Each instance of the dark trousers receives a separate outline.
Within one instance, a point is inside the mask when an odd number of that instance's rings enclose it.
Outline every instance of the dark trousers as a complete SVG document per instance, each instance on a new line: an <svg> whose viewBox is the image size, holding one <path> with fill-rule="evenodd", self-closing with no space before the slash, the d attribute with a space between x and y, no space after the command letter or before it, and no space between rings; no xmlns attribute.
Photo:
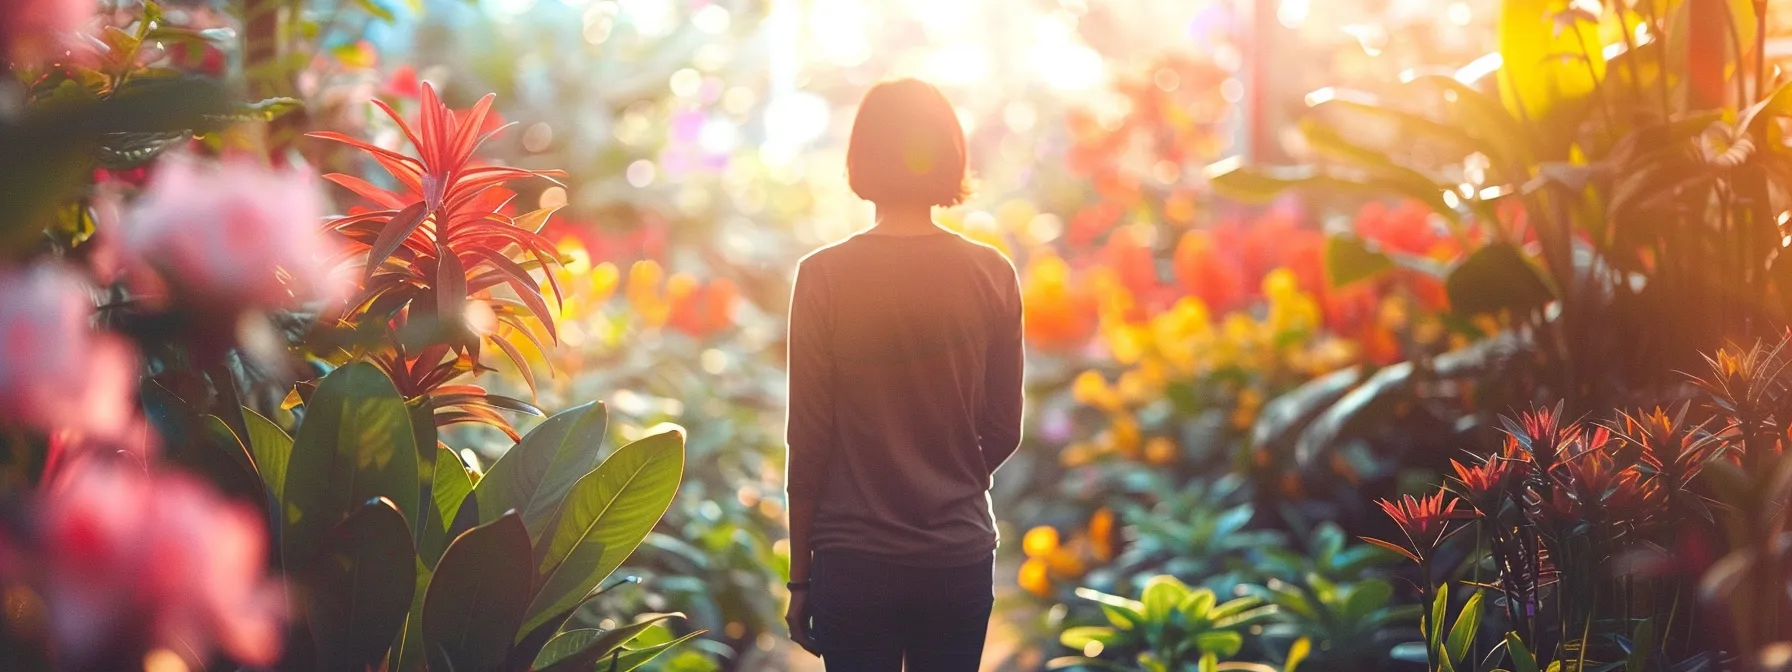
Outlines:
<svg viewBox="0 0 1792 672"><path fill-rule="evenodd" d="M908 672L974 672L978 671L993 601L993 559L955 568L915 568L837 552L817 551L812 564L810 604L811 630L828 672L897 672L906 664Z"/></svg>

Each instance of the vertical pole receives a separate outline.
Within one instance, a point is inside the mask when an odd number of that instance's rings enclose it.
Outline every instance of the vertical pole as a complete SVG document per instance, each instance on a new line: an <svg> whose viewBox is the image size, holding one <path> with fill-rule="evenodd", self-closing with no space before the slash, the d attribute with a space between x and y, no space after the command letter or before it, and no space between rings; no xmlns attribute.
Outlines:
<svg viewBox="0 0 1792 672"><path fill-rule="evenodd" d="M1268 71L1273 60L1279 27L1276 0L1246 0L1249 5L1249 18L1246 22L1244 76L1245 81L1244 122L1246 136L1245 157L1248 162L1261 164L1275 162L1283 158L1275 133L1279 123L1275 102L1279 97L1272 83L1274 79Z"/></svg>
<svg viewBox="0 0 1792 672"><path fill-rule="evenodd" d="M1724 105L1726 84L1725 71L1729 49L1728 9L1725 0L1687 0L1685 11L1688 23L1687 40L1685 45L1688 70L1688 109L1699 111L1718 109Z"/></svg>

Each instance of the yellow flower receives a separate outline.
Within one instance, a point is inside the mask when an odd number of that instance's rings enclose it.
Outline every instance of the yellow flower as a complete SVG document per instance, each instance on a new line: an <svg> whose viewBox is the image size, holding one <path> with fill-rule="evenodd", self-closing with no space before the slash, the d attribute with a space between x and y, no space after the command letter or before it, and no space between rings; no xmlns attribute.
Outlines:
<svg viewBox="0 0 1792 672"><path fill-rule="evenodd" d="M1058 549L1060 542L1059 532L1052 526L1037 526L1028 531L1023 538L1022 548L1026 556L1030 558L1039 558L1044 557Z"/></svg>
<svg viewBox="0 0 1792 672"><path fill-rule="evenodd" d="M1065 447L1060 453L1060 464L1068 469L1087 465L1094 460L1096 453L1095 447L1086 442L1075 442Z"/></svg>
<svg viewBox="0 0 1792 672"><path fill-rule="evenodd" d="M1116 411L1122 407L1121 397L1107 382L1101 374L1094 370L1087 370L1077 376L1072 385L1072 397L1080 404L1108 411Z"/></svg>
<svg viewBox="0 0 1792 672"><path fill-rule="evenodd" d="M1263 395L1254 388L1245 388L1239 392L1236 406L1231 417L1234 428L1243 430L1249 427L1255 422L1257 415L1263 404Z"/></svg>
<svg viewBox="0 0 1792 672"><path fill-rule="evenodd" d="M627 299L631 306L647 325L657 328L665 324L671 313L671 303L662 292L660 286L665 271L655 262L650 259L634 262L629 272L628 282L625 290Z"/></svg>
<svg viewBox="0 0 1792 672"><path fill-rule="evenodd" d="M1171 464L1176 461L1180 451L1176 443L1167 437L1158 436L1148 441L1145 448L1145 459L1149 464L1160 466Z"/></svg>
<svg viewBox="0 0 1792 672"><path fill-rule="evenodd" d="M1140 429L1137 422L1130 414L1117 414L1112 419L1112 423L1108 432L1113 449L1130 458L1138 457L1142 439Z"/></svg>
<svg viewBox="0 0 1792 672"><path fill-rule="evenodd" d="M603 303L613 296L619 283L619 270L613 262L605 261L592 267L590 274L591 292L590 297L593 305Z"/></svg>
<svg viewBox="0 0 1792 672"><path fill-rule="evenodd" d="M1018 583L1022 588L1039 597L1050 597L1052 592L1052 586L1046 561L1040 558L1033 558L1026 561L1021 567L1018 573Z"/></svg>

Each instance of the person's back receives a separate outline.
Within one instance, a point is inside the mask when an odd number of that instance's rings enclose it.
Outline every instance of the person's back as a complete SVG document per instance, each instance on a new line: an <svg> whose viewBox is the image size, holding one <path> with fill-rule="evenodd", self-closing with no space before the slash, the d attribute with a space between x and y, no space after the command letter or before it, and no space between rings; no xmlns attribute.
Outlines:
<svg viewBox="0 0 1792 672"><path fill-rule="evenodd" d="M915 670L976 670L990 609L995 526L987 494L993 473L1019 444L1022 400L1021 302L1013 266L999 251L938 228L928 217L932 206L953 204L963 197L963 137L946 103L931 86L908 80L880 86L868 94L855 127L849 162L854 190L879 206L879 226L807 256L799 266L790 317L790 398L788 479L792 541L792 636L835 670L896 670L905 661Z"/></svg>

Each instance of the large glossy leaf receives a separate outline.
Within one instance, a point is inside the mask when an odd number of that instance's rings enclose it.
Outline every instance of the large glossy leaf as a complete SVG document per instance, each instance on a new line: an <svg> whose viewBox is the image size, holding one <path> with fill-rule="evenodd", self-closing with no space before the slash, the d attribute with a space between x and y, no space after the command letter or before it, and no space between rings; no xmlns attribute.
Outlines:
<svg viewBox="0 0 1792 672"><path fill-rule="evenodd" d="M1469 315L1510 310L1521 312L1539 308L1554 299L1554 292L1517 248L1504 243L1494 243L1477 250L1450 272L1446 280L1446 288L1452 309L1461 314Z"/></svg>
<svg viewBox="0 0 1792 672"><path fill-rule="evenodd" d="M449 544L430 582L423 607L421 630L422 647L431 669L486 670L504 663L528 603L528 587L532 578L529 540L519 515L510 514L468 531Z"/></svg>
<svg viewBox="0 0 1792 672"><path fill-rule="evenodd" d="M1324 269L1329 286L1336 288L1379 277L1395 268L1394 260L1378 250L1371 250L1364 241L1354 236L1327 235L1324 253Z"/></svg>
<svg viewBox="0 0 1792 672"><path fill-rule="evenodd" d="M1406 392L1415 368L1411 362L1403 362L1379 369L1364 382L1339 397L1338 401L1325 409L1302 432L1295 446L1296 460L1303 465L1312 465L1349 430L1362 425L1370 412L1390 407L1395 394Z"/></svg>
<svg viewBox="0 0 1792 672"><path fill-rule="evenodd" d="M574 484L600 463L600 448L607 430L607 414L603 403L592 402L554 415L531 431L488 470L476 487L481 521L494 520L505 512L514 509L520 513L533 538L540 538Z"/></svg>
<svg viewBox="0 0 1792 672"><path fill-rule="evenodd" d="M681 430L672 430L638 440L621 448L573 486L552 529L544 535L543 554L536 567L541 587L529 609L529 617L520 636L572 609L590 591L596 587L629 556L669 507L682 477L684 462L684 437Z"/></svg>
<svg viewBox="0 0 1792 672"><path fill-rule="evenodd" d="M1570 108L1577 106L1594 90L1606 67L1596 25L1563 23L1552 20L1568 9L1569 0L1507 0L1502 3L1498 31L1498 41L1502 62L1499 75L1502 102L1515 117L1542 124L1552 139L1548 159L1565 151L1564 143L1575 129L1549 122Z"/></svg>
<svg viewBox="0 0 1792 672"><path fill-rule="evenodd" d="M283 502L285 478L293 447L293 440L276 424L251 409L244 408L243 412L248 435L246 439L247 447L264 483L276 502Z"/></svg>
<svg viewBox="0 0 1792 672"><path fill-rule="evenodd" d="M451 538L448 533L459 511L473 489L471 477L458 456L445 447L438 447L431 493L432 501L425 505L429 526L424 529L420 551L426 565L434 567Z"/></svg>
<svg viewBox="0 0 1792 672"><path fill-rule="evenodd" d="M404 629L399 640L394 645L393 657L389 669L393 672L417 672L424 668L425 660L422 643L422 618L423 606L433 574L431 568L423 564L421 558L418 558L416 568L416 581L411 604L405 620Z"/></svg>
<svg viewBox="0 0 1792 672"><path fill-rule="evenodd" d="M332 530L321 542L320 550L305 574L307 616L316 644L319 670L359 670L380 667L401 632L414 597L417 567L407 523L390 501L382 498L365 504Z"/></svg>
<svg viewBox="0 0 1792 672"><path fill-rule="evenodd" d="M685 635L671 641L637 649L623 649L599 660L597 669L606 671L629 672L638 669L663 653L705 633L705 631L697 631Z"/></svg>
<svg viewBox="0 0 1792 672"><path fill-rule="evenodd" d="M596 660L623 646L647 629L666 619L675 617L682 618L683 614L649 614L632 624L608 630L594 629L579 629L566 631L549 640L534 660L533 669L539 672L571 672L575 670L591 670Z"/></svg>
<svg viewBox="0 0 1792 672"><path fill-rule="evenodd" d="M1460 664L1468 654L1480 627L1484 604L1482 591L1476 590L1465 603L1448 635L1444 649L1445 653L1451 660L1452 664Z"/></svg>
<svg viewBox="0 0 1792 672"><path fill-rule="evenodd" d="M306 406L305 417L297 433L285 480L283 553L289 567L304 567L322 535L367 500L382 496L392 500L408 522L420 513L416 454L408 410L391 381L374 365L356 361L326 375Z"/></svg>
<svg viewBox="0 0 1792 672"><path fill-rule="evenodd" d="M247 500L261 507L267 503L261 485L238 438L222 421L212 417L198 415L188 403L155 381L145 379L139 393L145 414L162 438L166 457L171 462L203 475L231 498Z"/></svg>

